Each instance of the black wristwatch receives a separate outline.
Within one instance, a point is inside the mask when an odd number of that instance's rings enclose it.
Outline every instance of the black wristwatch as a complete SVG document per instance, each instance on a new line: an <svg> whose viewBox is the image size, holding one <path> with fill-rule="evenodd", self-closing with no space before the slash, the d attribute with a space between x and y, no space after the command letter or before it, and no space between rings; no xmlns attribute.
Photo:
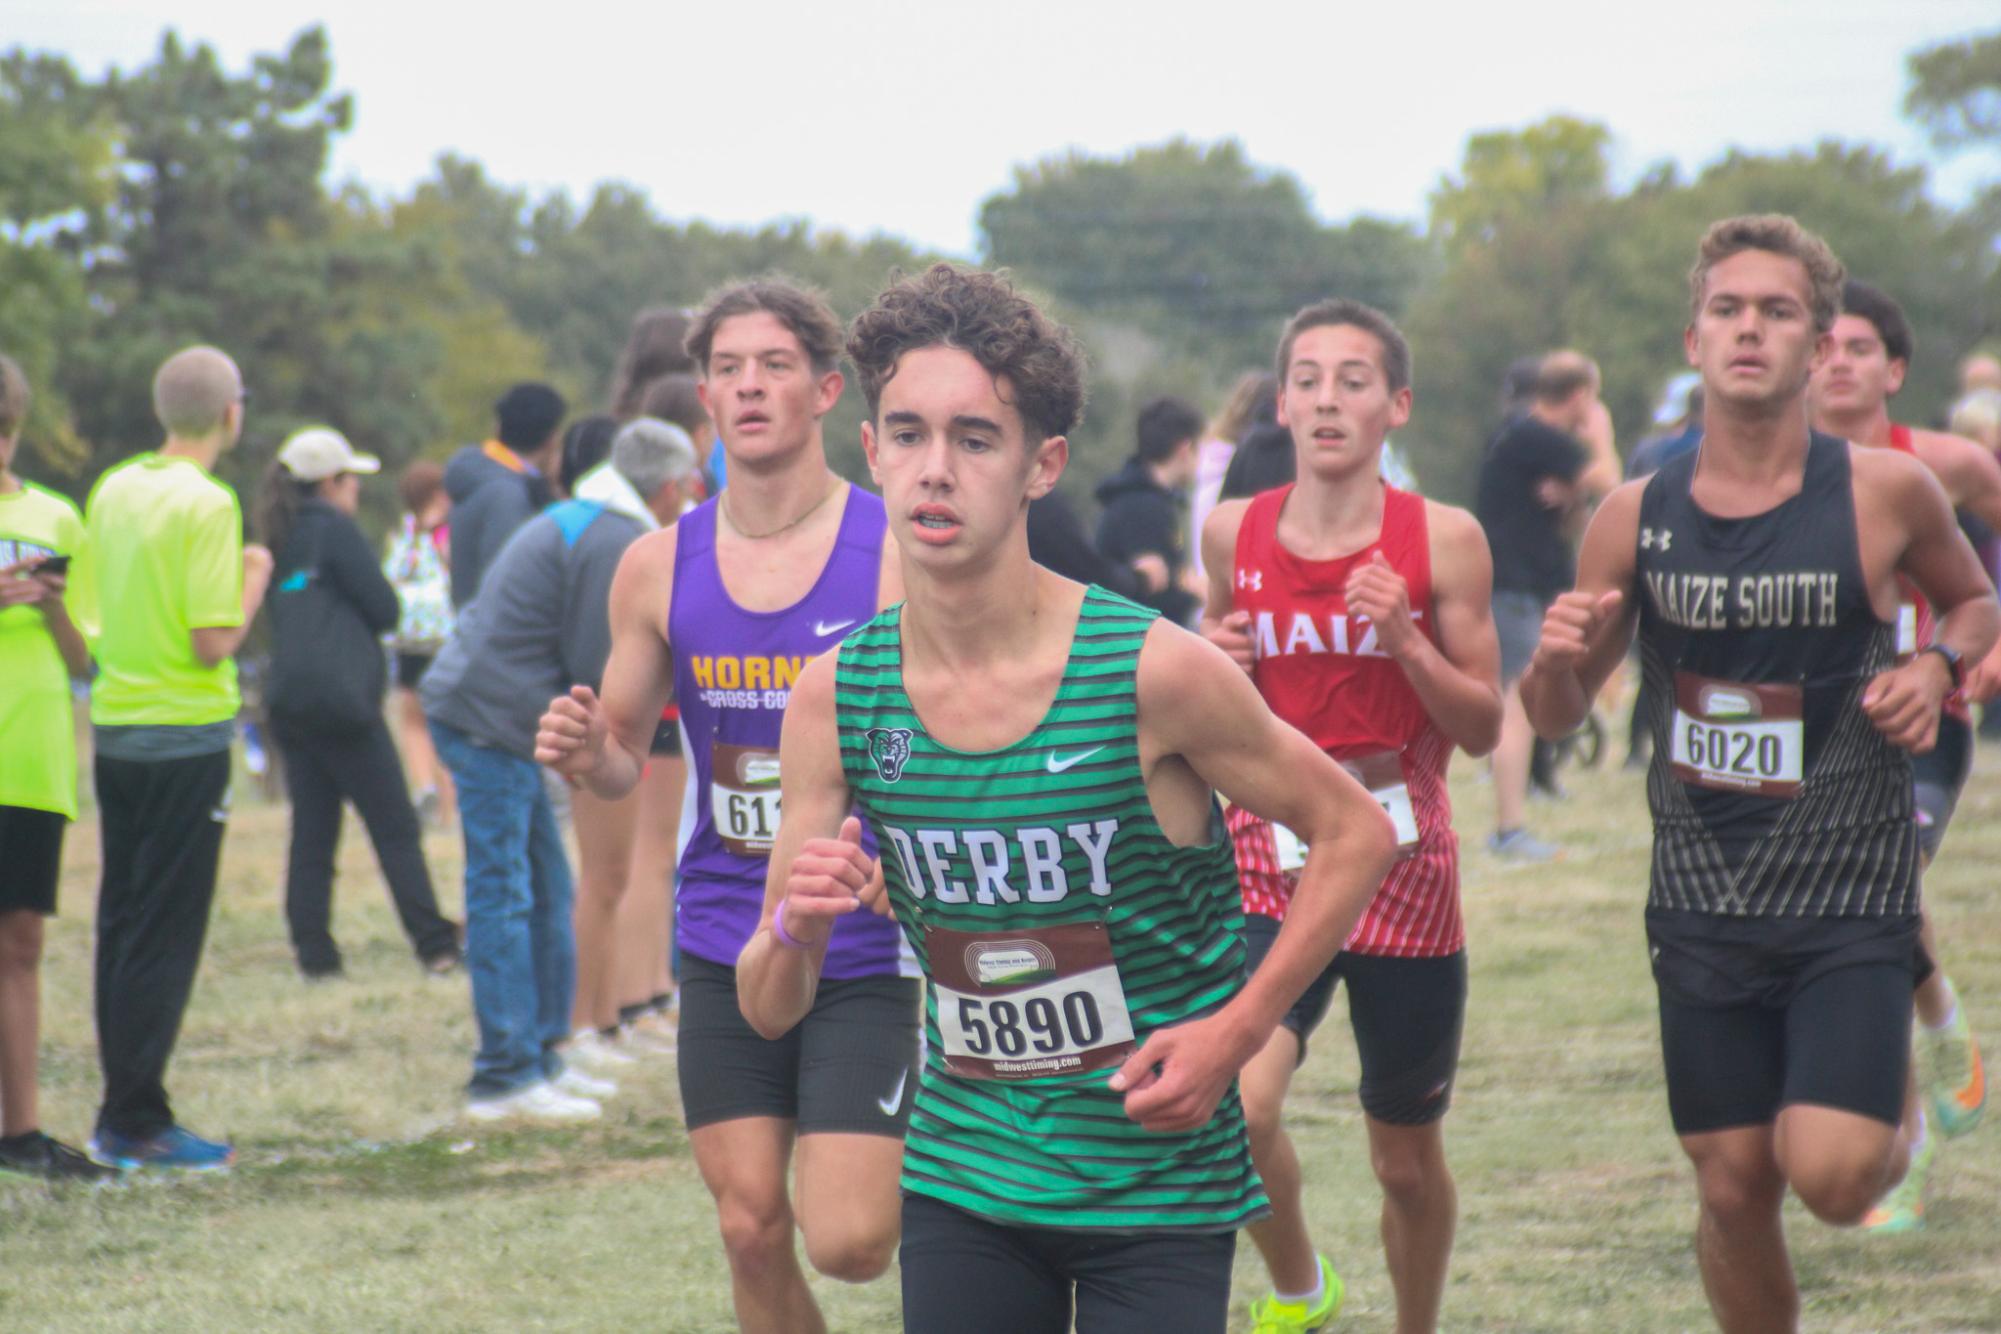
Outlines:
<svg viewBox="0 0 2001 1334"><path fill-rule="evenodd" d="M1960 690L1964 685L1963 655L1949 646L1938 642L1933 642L1919 652L1924 653L1935 653L1944 661L1947 666L1953 690Z"/></svg>

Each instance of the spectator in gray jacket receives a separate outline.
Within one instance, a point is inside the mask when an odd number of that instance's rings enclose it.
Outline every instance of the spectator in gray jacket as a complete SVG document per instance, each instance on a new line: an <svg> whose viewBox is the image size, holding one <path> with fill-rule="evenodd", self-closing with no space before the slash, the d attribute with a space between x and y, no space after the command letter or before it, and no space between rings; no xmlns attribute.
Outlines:
<svg viewBox="0 0 2001 1334"><path fill-rule="evenodd" d="M681 429L643 417L622 429L612 448L611 471L623 485L559 503L521 526L501 549L419 689L438 752L457 782L465 851L466 965L470 975L479 1042L466 1112L471 1119L594 1119L612 1087L564 1066L555 1046L567 1035L575 972L571 874L556 819L532 750L545 701L577 684L598 686L609 651L608 597L614 574L626 548L648 531L647 516L667 524L679 515L684 480L696 467L693 446Z"/></svg>
<svg viewBox="0 0 2001 1334"><path fill-rule="evenodd" d="M447 463L444 484L451 501L451 598L455 609L467 605L477 593L483 574L514 531L556 499L552 481L560 461L566 401L549 385L529 382L514 385L495 403L496 439L461 448Z"/></svg>

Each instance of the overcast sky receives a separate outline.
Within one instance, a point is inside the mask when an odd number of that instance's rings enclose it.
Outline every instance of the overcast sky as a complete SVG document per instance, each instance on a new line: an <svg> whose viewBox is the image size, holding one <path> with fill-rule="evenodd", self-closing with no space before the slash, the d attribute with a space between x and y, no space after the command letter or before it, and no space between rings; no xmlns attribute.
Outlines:
<svg viewBox="0 0 2001 1334"><path fill-rule="evenodd" d="M167 25L214 45L232 71L316 22L330 31L337 87L356 94L357 123L336 149L333 178L403 192L447 149L480 160L500 182L585 196L596 181L619 180L642 187L665 216L737 225L798 216L854 233L883 231L970 256L979 201L1010 183L1014 167L1072 147L1109 154L1176 136L1240 139L1255 162L1295 172L1329 221L1362 212L1421 220L1428 190L1458 163L1467 135L1566 112L1610 125L1622 181L1665 158L1694 170L1734 146L1766 152L1833 137L1882 145L1907 162L1927 156L1922 136L1900 117L1905 55L1918 46L1996 26L1996 0L1667 0L1630 6L1594 0L1518 0L1511 4L1395 0L1097 3L1093 0L749 2L590 0L475 6L410 0L303 3L299 0L1 0L0 43L65 53L88 73L145 63ZM1964 153L1940 166L1933 193L1957 203L1996 171L1992 155Z"/></svg>

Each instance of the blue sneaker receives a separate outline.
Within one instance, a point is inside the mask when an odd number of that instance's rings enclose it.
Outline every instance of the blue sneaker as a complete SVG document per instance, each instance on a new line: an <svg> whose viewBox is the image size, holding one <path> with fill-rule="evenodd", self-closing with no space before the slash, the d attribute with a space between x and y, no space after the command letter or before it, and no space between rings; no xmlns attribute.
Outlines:
<svg viewBox="0 0 2001 1334"><path fill-rule="evenodd" d="M176 1125L149 1139L133 1138L102 1130L88 1144L90 1156L99 1163L124 1170L143 1168L185 1171L226 1170L234 1161L234 1147L227 1143L206 1140Z"/></svg>

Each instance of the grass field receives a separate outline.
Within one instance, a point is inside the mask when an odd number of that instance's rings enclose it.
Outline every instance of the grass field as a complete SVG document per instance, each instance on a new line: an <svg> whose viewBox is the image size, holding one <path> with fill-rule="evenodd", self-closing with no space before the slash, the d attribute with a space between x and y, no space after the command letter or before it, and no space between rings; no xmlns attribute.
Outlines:
<svg viewBox="0 0 2001 1334"><path fill-rule="evenodd" d="M335 925L350 969L346 983L306 987L293 973L279 906L287 815L239 790L206 961L169 1081L182 1119L202 1132L234 1137L240 1164L229 1176L53 1194L32 1183L0 1182L0 1330L730 1330L727 1279L706 1196L686 1150L670 1058L640 1067L600 1123L582 1131L485 1133L455 1123L472 1035L465 979L424 980L407 953L357 827L344 846ZM1491 815L1488 792L1462 760L1456 781L1473 983L1461 1075L1446 1133L1463 1203L1444 1322L1456 1330L1673 1331L1709 1328L1691 1251L1692 1184L1668 1129L1640 925L1648 829L1638 778L1621 772L1568 772L1572 800L1534 808L1536 826L1571 849L1553 868L1499 867L1478 848ZM1871 1239L1825 1228L1787 1206L1808 1330L2001 1330L2001 1125L1989 1125L1942 1151L1927 1229L1906 1239ZM1317 1238L1349 1281L1344 1330L1389 1330L1392 1322L1344 1012L1337 1002L1291 1104ZM1993 1048L2001 1048L2001 756L1980 763L1928 892L1941 920L1948 965ZM73 829L45 968L44 1127L74 1141L85 1135L98 1090L87 984L97 831L89 818ZM815 1281L835 1330L894 1330L898 1308L894 1274L862 1289ZM429 848L447 906L458 902L456 836L432 835ZM1235 1312L1265 1289L1249 1242L1239 1248Z"/></svg>

